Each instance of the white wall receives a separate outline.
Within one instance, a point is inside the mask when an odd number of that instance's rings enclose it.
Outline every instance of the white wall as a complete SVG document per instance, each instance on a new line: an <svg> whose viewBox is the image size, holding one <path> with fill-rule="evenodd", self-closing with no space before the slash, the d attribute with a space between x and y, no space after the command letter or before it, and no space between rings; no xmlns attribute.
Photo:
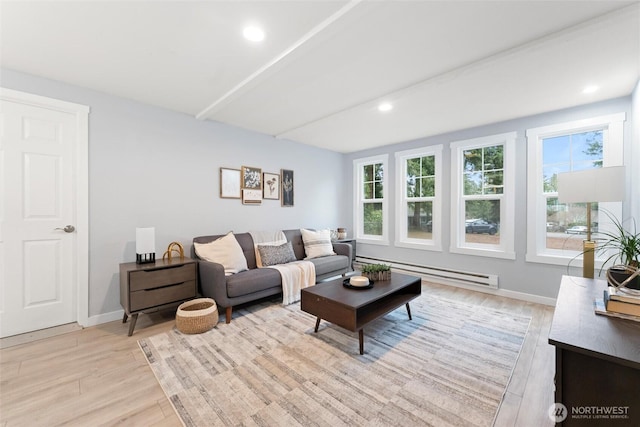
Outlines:
<svg viewBox="0 0 640 427"><path fill-rule="evenodd" d="M342 155L214 122L197 120L189 116L68 85L3 69L0 75L0 85L4 87L86 105L92 109L89 118L89 317L120 311L118 263L135 261L135 227L152 226L156 229L156 256L160 258L170 242L179 240L189 252L193 236L263 229L280 229L306 227L323 228L344 226L348 207L341 205L344 178ZM219 199L219 167L239 168L243 165L259 167L266 172L279 173L281 168L294 170L295 206L283 208L278 201L266 200L259 206L247 206L235 199Z"/></svg>
<svg viewBox="0 0 640 427"><path fill-rule="evenodd" d="M394 159L394 152L444 143L443 164L445 169L442 191L445 195L451 194L450 175L451 154L448 148L450 142L515 131L517 132L516 162L517 166L516 181L515 244L516 260L508 260L485 257L455 254L449 253L450 241L449 233L451 213L450 201L446 195L443 201L442 223L443 237L443 252L437 252L385 246L358 244L358 255L422 265L456 269L473 272L499 275L499 289L516 292L535 295L547 298L555 298L559 289L560 277L564 274L581 275L581 269L543 264L529 263L525 261L526 249L527 190L526 175L527 166L526 129L530 128L619 112L624 112L628 115L624 127L625 155L629 156L631 151L632 131L631 96L618 99L565 110L518 119L373 149L350 154L346 156L347 164L352 164L353 159L388 153L390 159ZM396 201L395 162L390 160L388 167L390 206L389 212L391 224L395 222L395 210L393 206ZM637 172L633 172L633 190L636 206L640 199L638 195L640 185ZM353 190L349 188L344 200L345 204L352 204ZM389 237L391 243L395 238L395 230L392 225ZM626 203L625 211L629 212L630 203ZM352 216L349 227L354 228ZM628 156L625 161L629 164Z"/></svg>

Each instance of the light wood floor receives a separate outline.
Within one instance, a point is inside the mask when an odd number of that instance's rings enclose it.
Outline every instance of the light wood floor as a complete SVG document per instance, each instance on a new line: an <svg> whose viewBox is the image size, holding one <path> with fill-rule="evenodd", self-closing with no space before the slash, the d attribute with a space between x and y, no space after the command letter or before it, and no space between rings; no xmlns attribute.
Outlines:
<svg viewBox="0 0 640 427"><path fill-rule="evenodd" d="M133 337L127 337L128 325L118 321L6 348L0 350L0 427L73 425L84 426L115 425L158 426L180 426L180 422L154 376L137 344L137 340L168 330L174 326L174 314L169 312L140 315ZM553 426L546 413L553 400L554 350L546 341L554 309L550 307L447 286L424 283L423 292L488 306L505 311L530 315L532 320L524 345L495 424L497 426Z"/></svg>

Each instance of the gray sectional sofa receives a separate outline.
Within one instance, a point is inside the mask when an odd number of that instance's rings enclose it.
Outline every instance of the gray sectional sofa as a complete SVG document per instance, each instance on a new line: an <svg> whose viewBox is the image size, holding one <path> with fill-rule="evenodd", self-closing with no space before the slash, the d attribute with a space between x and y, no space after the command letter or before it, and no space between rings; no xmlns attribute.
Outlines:
<svg viewBox="0 0 640 427"><path fill-rule="evenodd" d="M205 297L214 299L219 307L225 308L226 323L230 323L232 316L232 307L238 305L281 293L282 287L280 274L276 269L268 268L257 268L253 238L249 233L233 234L241 247L247 262L248 270L226 276L223 265L217 263L206 261L198 257L195 251L195 245L192 245L191 254L192 258L198 260L198 280L201 294ZM336 255L310 259L315 266L317 282L333 277L343 275L351 270L351 256L352 246L347 243L333 242L333 249ZM283 231L286 237L292 244L296 258L301 261L306 255L301 233L299 229ZM193 239L193 243L209 243L225 235L212 235L210 236L200 236Z"/></svg>

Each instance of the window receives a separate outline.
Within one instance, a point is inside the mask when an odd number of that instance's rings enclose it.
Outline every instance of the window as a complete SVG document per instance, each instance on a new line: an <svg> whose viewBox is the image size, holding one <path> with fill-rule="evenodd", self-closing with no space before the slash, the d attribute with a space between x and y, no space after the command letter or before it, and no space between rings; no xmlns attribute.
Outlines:
<svg viewBox="0 0 640 427"><path fill-rule="evenodd" d="M388 212L386 188L386 174L388 155L359 159L354 160L355 183L354 196L355 203L354 210L354 222L356 229L356 238L366 243L383 244L388 244Z"/></svg>
<svg viewBox="0 0 640 427"><path fill-rule="evenodd" d="M396 153L396 171L398 171L398 189L399 201L396 207L396 246L424 249L441 250L441 176L442 172L441 161L442 145L405 151Z"/></svg>
<svg viewBox="0 0 640 427"><path fill-rule="evenodd" d="M558 202L557 186L557 177L558 173L610 166L622 165L623 155L623 122L626 116L623 113L542 127L527 130L528 160L527 186L528 190L527 261L567 265L582 252L582 245L586 232L586 204L562 204ZM606 228L608 220L607 215L601 215L601 209L607 209L613 216L621 218L621 203L593 203L592 208L592 223L593 231Z"/></svg>
<svg viewBox="0 0 640 427"><path fill-rule="evenodd" d="M515 259L514 244L514 176L515 144L516 132L502 134L451 143L452 157L452 220L451 229L452 241L451 252L457 253Z"/></svg>

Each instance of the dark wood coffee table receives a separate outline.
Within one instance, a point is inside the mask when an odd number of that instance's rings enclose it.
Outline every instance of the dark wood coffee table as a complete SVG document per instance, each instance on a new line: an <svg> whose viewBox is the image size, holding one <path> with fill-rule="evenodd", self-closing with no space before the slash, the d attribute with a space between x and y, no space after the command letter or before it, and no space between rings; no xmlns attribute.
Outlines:
<svg viewBox="0 0 640 427"><path fill-rule="evenodd" d="M367 324L405 304L410 321L411 319L409 301L421 295L421 278L393 272L390 279L385 281L376 281L371 289L350 289L343 286L343 278L321 283L301 290L301 309L310 314L317 316L315 331L317 333L321 318L348 330L359 333L359 346L360 354L364 354L363 329Z"/></svg>

